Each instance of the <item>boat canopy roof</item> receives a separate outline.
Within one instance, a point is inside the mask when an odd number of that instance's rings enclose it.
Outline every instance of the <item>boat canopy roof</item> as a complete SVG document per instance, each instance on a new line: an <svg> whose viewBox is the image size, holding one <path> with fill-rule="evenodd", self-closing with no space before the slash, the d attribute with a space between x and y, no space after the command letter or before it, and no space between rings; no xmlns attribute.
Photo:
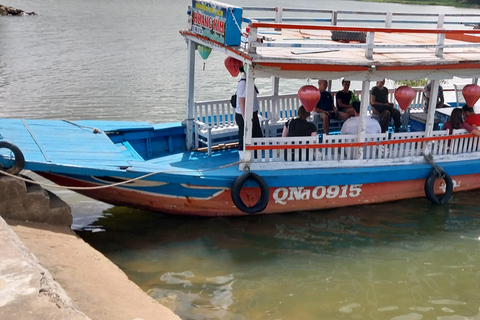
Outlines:
<svg viewBox="0 0 480 320"><path fill-rule="evenodd" d="M480 26L480 15L395 13L391 12L363 12L284 8L246 7L242 8L211 1L199 1L193 0L189 18L189 27L179 32L186 38L195 43L224 53L252 66L254 77L305 78L320 78L331 79L344 77L353 80L375 80L386 78L397 80L412 80L424 78L435 79L450 79L454 76L465 78L476 78L480 72L480 29L473 29ZM246 13L271 12L270 18L246 17ZM287 13L291 13L292 17L287 17Z"/></svg>

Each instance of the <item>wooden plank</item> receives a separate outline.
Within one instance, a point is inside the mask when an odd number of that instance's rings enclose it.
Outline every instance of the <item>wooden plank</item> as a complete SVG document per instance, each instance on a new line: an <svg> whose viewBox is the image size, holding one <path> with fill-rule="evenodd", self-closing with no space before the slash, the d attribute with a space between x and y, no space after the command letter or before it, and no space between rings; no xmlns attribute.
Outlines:
<svg viewBox="0 0 480 320"><path fill-rule="evenodd" d="M4 139L17 145L24 154L27 162L30 161L61 164L73 164L79 166L83 165L93 167L96 163L100 166L106 165L110 166L121 167L130 166L124 155L104 133L95 134L92 130L77 126L67 122L59 120L25 120L25 125L18 119L0 119L0 133Z"/></svg>

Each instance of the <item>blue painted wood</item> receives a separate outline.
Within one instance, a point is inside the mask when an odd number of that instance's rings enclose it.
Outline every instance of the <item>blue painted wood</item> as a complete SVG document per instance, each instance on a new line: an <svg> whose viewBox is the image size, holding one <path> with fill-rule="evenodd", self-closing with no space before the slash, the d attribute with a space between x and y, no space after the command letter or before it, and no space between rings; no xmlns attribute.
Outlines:
<svg viewBox="0 0 480 320"><path fill-rule="evenodd" d="M126 142L123 142L123 145L127 150L132 155L134 159L141 161L145 161L144 160L130 144L128 141L124 141Z"/></svg>
<svg viewBox="0 0 480 320"><path fill-rule="evenodd" d="M130 165L122 153L109 138L106 134L102 133L95 134L91 129L77 126L62 120L34 120L8 119L0 119L0 133L4 140L12 142L22 150L27 161L27 169L29 161L42 162L46 162L50 161L53 164L91 167L97 165L101 167L125 167ZM154 129L151 125L147 130Z"/></svg>
<svg viewBox="0 0 480 320"><path fill-rule="evenodd" d="M238 151L230 149L217 152L211 157L204 153L183 150L185 134L181 126L162 125L163 129L154 131L147 126L145 131L138 130L137 126L132 126L134 132L124 131L109 135L102 133L94 134L90 128L81 127L59 120L24 120L38 139L33 139L31 133L26 129L21 120L9 119L0 119L0 134L18 146L24 153L27 160L26 168L30 170L82 176L110 176L132 178L152 172L159 172L145 180L177 184L176 187L158 187L161 192L174 196L185 195L206 195L214 192L177 186L230 187L236 177L241 173L238 169ZM255 172L263 177L270 187L288 186L295 187L309 186L358 184L417 179L425 179L432 167L426 163L417 165L345 168L329 168L305 170L302 168L286 170L268 170ZM454 162L439 164L451 175L480 173L480 160L474 161L463 161L461 166ZM39 144L52 162L48 163L43 156ZM154 158L145 158L150 148ZM124 140L126 136L136 139L130 141Z"/></svg>

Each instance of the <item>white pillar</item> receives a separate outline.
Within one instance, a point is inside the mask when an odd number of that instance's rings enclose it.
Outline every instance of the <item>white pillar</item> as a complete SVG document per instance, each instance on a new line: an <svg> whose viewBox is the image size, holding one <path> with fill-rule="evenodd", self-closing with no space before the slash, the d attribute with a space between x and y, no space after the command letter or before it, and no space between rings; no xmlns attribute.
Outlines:
<svg viewBox="0 0 480 320"><path fill-rule="evenodd" d="M365 142L366 133L367 111L369 105L370 95L370 81L365 79L362 83L362 89L361 102L359 118L360 118L357 134L357 142ZM363 148L357 148L356 157L358 159L363 159Z"/></svg>
<svg viewBox="0 0 480 320"><path fill-rule="evenodd" d="M435 55L436 53L436 57L441 58L443 58L443 47L445 39L445 34L443 33L441 34L437 34L437 45ZM437 24L437 29L441 29L443 28L445 15L443 14L439 14Z"/></svg>
<svg viewBox="0 0 480 320"><path fill-rule="evenodd" d="M433 133L434 123L434 119L436 110L437 98L438 94L439 80L431 80L431 87L428 111L425 129L425 137L431 137Z"/></svg>
<svg viewBox="0 0 480 320"><path fill-rule="evenodd" d="M188 55L187 64L187 89L186 112L185 128L186 138L186 149L189 150L193 149L193 131L194 109L194 89L195 67L195 53L196 45L193 41L189 40L187 42Z"/></svg>
<svg viewBox="0 0 480 320"><path fill-rule="evenodd" d="M251 65L248 65L246 72L246 90L245 107L244 130L244 151L246 146L252 144L252 136L253 126L252 119L253 115L254 95L255 90L254 87L254 77L252 67ZM250 163L252 159L252 151L245 151L244 160L248 163Z"/></svg>

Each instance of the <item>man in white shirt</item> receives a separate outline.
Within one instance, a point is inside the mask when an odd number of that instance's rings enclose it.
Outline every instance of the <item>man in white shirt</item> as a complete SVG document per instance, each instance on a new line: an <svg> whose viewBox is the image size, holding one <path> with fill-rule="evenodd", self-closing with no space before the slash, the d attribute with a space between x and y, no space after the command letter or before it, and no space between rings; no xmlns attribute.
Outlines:
<svg viewBox="0 0 480 320"><path fill-rule="evenodd" d="M355 117L351 117L344 122L341 129L340 134L358 134L358 128L360 121L359 115L360 109L360 102L352 102L352 106L355 111ZM366 134L377 133L381 133L381 127L378 121L370 117L367 117L366 126Z"/></svg>

